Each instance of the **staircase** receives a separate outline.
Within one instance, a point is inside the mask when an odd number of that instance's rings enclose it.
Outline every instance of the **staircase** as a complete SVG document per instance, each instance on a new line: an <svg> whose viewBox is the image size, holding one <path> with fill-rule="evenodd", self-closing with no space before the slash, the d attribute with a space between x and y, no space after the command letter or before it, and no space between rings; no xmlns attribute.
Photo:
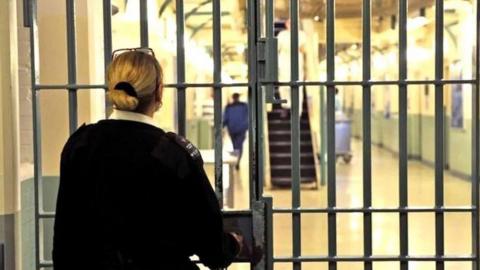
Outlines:
<svg viewBox="0 0 480 270"><path fill-rule="evenodd" d="M290 116L291 112L290 109L282 109L280 104L275 104L272 111L268 113L268 129L269 139L270 165L271 183L273 187L282 187L287 188L291 186L292 177L291 174L291 136L290 127L291 129ZM301 183L316 183L316 175L314 155L312 142L307 103L306 98L306 93L303 94L304 98L302 102L302 114L300 120L300 159Z"/></svg>

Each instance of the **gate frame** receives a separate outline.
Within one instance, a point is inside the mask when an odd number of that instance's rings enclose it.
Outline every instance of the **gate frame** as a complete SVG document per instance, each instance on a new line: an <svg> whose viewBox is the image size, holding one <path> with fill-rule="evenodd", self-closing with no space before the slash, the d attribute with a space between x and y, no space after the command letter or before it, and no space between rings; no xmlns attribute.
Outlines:
<svg viewBox="0 0 480 270"><path fill-rule="evenodd" d="M251 28L248 34L249 83L226 84L221 82L221 17L220 0L213 0L214 83L193 84L185 82L184 22L183 0L176 0L177 11L177 83L164 86L177 89L178 129L180 135L185 135L185 92L188 87L214 87L215 157L215 186L217 197L223 202L221 116L221 90L226 87L249 87L248 100L255 108L249 112L250 172L250 211L255 203L263 201L271 205L271 199L263 197L263 175L264 145L263 124L264 86L290 86L292 90L291 136L292 140L292 208L267 209L267 216L286 212L292 216L293 257L275 257L273 253L273 220L267 220L264 228L252 227L253 232L264 237L262 243L266 249L265 269L272 269L275 262L292 262L295 270L301 269L302 262L328 262L330 269L337 269L337 262L363 262L366 269L371 269L374 261L399 261L402 270L408 269L408 261L435 261L437 269L444 269L444 261L472 261L473 270L480 269L479 185L480 135L479 121L480 77L480 0L476 3L476 25L475 78L466 80L447 80L443 78L443 0L436 0L435 66L435 80L407 80L407 0L399 0L399 80L385 81L371 81L371 0L362 0L363 25L362 38L363 77L361 81L335 81L335 0L327 0L327 81L298 81L298 44L299 0L290 0L290 13L292 25L291 53L291 79L288 83L274 80L262 80L259 76L260 67L258 63L259 53L257 44L260 40L262 27L260 7L261 1L265 1L267 9L266 18L266 48L273 48L273 0L248 0L248 24ZM293 115L298 115L299 86L323 86L327 88L327 135L328 145L335 145L335 89L337 85L360 85L363 90L363 159L363 188L364 206L360 208L336 208L336 184L335 162L328 162L328 208L302 208L300 202L299 119ZM41 85L39 79L39 53L37 11L37 0L24 0L24 23L30 30L32 102L34 139L35 253L35 269L53 266L50 262L42 260L43 244L41 229L41 220L54 218L54 212L45 212L43 207L41 141L39 94L40 90L68 90L69 112L69 128L71 133L77 128L77 89L106 89L106 85L77 85L76 76L75 27L75 0L66 0L68 69L68 83L63 85ZM443 164L444 116L443 107L444 85L469 84L473 86L472 95L472 206L445 207L443 197ZM371 204L371 111L370 107L371 89L375 85L395 85L399 86L400 129L399 152L399 185L400 199L398 208L374 208ZM407 86L421 84L435 85L435 207L408 207L407 110ZM371 213L398 213L400 222L400 256L372 256ZM444 256L444 216L446 212L472 213L472 256ZM434 256L408 256L408 213L435 213L436 251ZM364 217L364 256L337 256L336 229L337 213L362 213ZM328 217L328 256L301 256L301 213L326 213ZM103 0L104 44L105 69L110 61L112 48L111 31L111 0ZM141 46L148 47L147 0L140 0ZM335 161L335 150L329 146L327 153L328 161ZM267 53L267 62L276 61L270 58L273 54Z"/></svg>

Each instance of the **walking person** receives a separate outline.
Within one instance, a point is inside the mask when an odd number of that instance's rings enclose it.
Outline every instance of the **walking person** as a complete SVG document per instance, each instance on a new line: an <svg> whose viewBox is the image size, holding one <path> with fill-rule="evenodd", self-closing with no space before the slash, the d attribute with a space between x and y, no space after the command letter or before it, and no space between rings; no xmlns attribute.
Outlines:
<svg viewBox="0 0 480 270"><path fill-rule="evenodd" d="M225 109L223 120L223 127L227 127L228 132L232 142L235 153L238 157L236 168L238 171L241 158L243 151L243 144L245 140L248 129L248 105L244 102L240 102L240 93L234 93L232 96L232 102L227 105Z"/></svg>
<svg viewBox="0 0 480 270"><path fill-rule="evenodd" d="M54 229L53 260L55 270L147 270L156 269L189 270L200 269L189 258L194 254L198 255L202 263L211 268L226 268L242 248L242 237L234 233L225 233L218 201L203 168L203 162L199 151L185 139L173 133L165 133L152 118L162 105L163 85L162 70L151 49L136 48L116 51L107 73L108 95L114 106L114 111L110 118L91 125L84 125L69 138L62 152L61 159L60 184L57 201Z"/></svg>

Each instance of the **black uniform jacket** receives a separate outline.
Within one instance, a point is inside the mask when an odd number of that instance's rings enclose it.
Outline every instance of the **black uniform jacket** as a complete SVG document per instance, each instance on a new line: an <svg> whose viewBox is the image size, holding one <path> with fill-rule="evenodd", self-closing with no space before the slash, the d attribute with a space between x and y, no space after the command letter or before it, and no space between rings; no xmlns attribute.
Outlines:
<svg viewBox="0 0 480 270"><path fill-rule="evenodd" d="M53 258L55 270L98 269L106 270L187 269L198 269L196 265L189 260L189 256L195 254L199 256L202 263L212 268L224 267L230 264L238 250L238 245L231 235L223 232L223 224L218 202L201 164L189 154L190 147L183 147L174 136L169 136L160 129L144 123L124 120L103 120L98 123L82 127L70 137L63 150L61 160L60 184L58 196L54 229L54 241Z"/></svg>

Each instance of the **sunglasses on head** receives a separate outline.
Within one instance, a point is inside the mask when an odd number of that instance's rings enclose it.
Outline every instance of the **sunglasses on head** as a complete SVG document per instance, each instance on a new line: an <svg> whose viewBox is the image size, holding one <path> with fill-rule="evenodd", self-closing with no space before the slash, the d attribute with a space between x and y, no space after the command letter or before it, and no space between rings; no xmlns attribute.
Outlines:
<svg viewBox="0 0 480 270"><path fill-rule="evenodd" d="M140 47L136 48L126 48L120 49L113 51L112 56L112 60L114 59L121 54L127 52L141 52L152 56L155 57L154 51L150 48Z"/></svg>

